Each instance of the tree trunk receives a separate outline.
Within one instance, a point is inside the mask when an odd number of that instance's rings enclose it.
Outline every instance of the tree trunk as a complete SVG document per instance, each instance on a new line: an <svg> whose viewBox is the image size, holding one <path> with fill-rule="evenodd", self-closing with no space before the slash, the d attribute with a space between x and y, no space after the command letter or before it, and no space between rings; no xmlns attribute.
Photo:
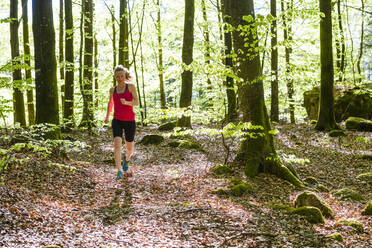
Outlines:
<svg viewBox="0 0 372 248"><path fill-rule="evenodd" d="M93 43L93 0L83 0L84 28L84 57L83 80L82 84L83 108L83 115L82 120L80 126L84 126L90 128L94 126L94 120L93 111L94 107L93 96Z"/></svg>
<svg viewBox="0 0 372 248"><path fill-rule="evenodd" d="M113 35L112 39L113 55L113 71L117 65L117 57L116 40L116 35L115 18L115 9L113 4L112 6L111 16L112 26L112 31ZM116 81L113 77L113 86L117 85L116 84Z"/></svg>
<svg viewBox="0 0 372 248"><path fill-rule="evenodd" d="M18 29L19 25L18 16L18 0L10 0L10 17L12 20L10 23L10 37L11 53L12 63L13 69L12 67L13 85L13 94L14 124L18 123L22 126L26 126L24 98L23 92L20 90L21 86L22 76L21 71L19 68L20 63L21 62L17 61L19 56L20 56L19 51L19 44Z"/></svg>
<svg viewBox="0 0 372 248"><path fill-rule="evenodd" d="M343 82L344 78L345 60L345 40L343 27L342 22L341 3L340 5L341 0L337 0L338 24L338 26L340 34L340 40L341 46L340 57L340 61L338 69L339 71L339 77L338 81L341 82Z"/></svg>
<svg viewBox="0 0 372 248"><path fill-rule="evenodd" d="M182 56L182 61L184 69L181 76L182 78L182 83L179 107L185 109L191 106L192 98L193 77L193 73L189 67L193 60L194 31L194 13L195 11L194 0L185 0L185 6L184 29L183 39ZM191 117L184 115L177 120L177 126L191 128Z"/></svg>
<svg viewBox="0 0 372 248"><path fill-rule="evenodd" d="M60 88L62 109L64 109L65 97L65 85L64 78L65 74L64 69L64 24L64 17L63 19L64 12L63 10L64 0L59 0L60 4L59 21L59 57L60 75L61 83Z"/></svg>
<svg viewBox="0 0 372 248"><path fill-rule="evenodd" d="M321 84L320 98L319 107L318 120L315 128L318 130L330 130L338 128L335 121L334 112L333 108L334 102L333 88L334 80L333 64L332 45L332 30L331 7L331 0L320 0L320 10L325 16L321 18L320 25L320 42Z"/></svg>
<svg viewBox="0 0 372 248"><path fill-rule="evenodd" d="M64 122L69 126L74 126L74 41L73 37L74 33L73 21L72 6L72 0L65 0L65 24L66 28L65 43L65 56L66 60L65 81L65 99L63 117L64 115Z"/></svg>
<svg viewBox="0 0 372 248"><path fill-rule="evenodd" d="M98 99L98 87L99 89L98 80L98 65L99 67L98 60L98 44L96 36L96 34L94 34L94 91L95 105L95 109L97 109L99 104Z"/></svg>
<svg viewBox="0 0 372 248"><path fill-rule="evenodd" d="M157 0L157 25L158 45L158 64L159 76L159 80L160 98L161 108L164 109L166 108L166 103L164 87L164 76L163 57L162 39L161 24L161 11L160 0Z"/></svg>
<svg viewBox="0 0 372 248"><path fill-rule="evenodd" d="M204 22L203 28L204 38L204 45L205 53L204 53L206 68L209 69L211 62L210 40L210 35L209 33L207 13L205 2L205 0L201 0L202 9L202 13ZM209 77L209 73L207 70L207 92L209 95L208 99L209 97L208 105L212 106L212 99L211 95L212 91L212 85L211 81Z"/></svg>
<svg viewBox="0 0 372 248"><path fill-rule="evenodd" d="M83 86L82 88L83 82L83 59L84 41L84 30L83 26L84 22L84 1L86 0L81 0L81 9L80 24L79 28L80 34L80 38L79 57L79 86L81 94L83 94Z"/></svg>
<svg viewBox="0 0 372 248"><path fill-rule="evenodd" d="M363 54L364 36L364 30L365 12L365 7L364 0L361 0L362 7L361 10L362 19L361 22L361 28L360 45L359 54L357 62L358 76L358 80L360 84L362 80L362 78L361 63Z"/></svg>
<svg viewBox="0 0 372 248"><path fill-rule="evenodd" d="M26 82L29 87L32 83L31 68L31 61L30 63L31 57L29 41L29 36L28 15L28 1L26 0L22 0L22 4L23 26L23 33L24 55L24 63L26 64L25 75ZM31 89L27 89L27 103L28 119L29 125L34 125L35 123L35 116L34 95L32 87Z"/></svg>
<svg viewBox="0 0 372 248"><path fill-rule="evenodd" d="M123 65L124 67L129 68L129 45L128 40L129 36L128 19L127 4L127 0L120 0L120 24L119 45L119 58L118 60L119 64Z"/></svg>
<svg viewBox="0 0 372 248"><path fill-rule="evenodd" d="M34 0L32 6L34 46L35 54L35 74L36 96L36 123L46 123L59 124L58 88L57 87L57 68L55 52L55 35L53 17L52 0Z"/></svg>
<svg viewBox="0 0 372 248"><path fill-rule="evenodd" d="M285 45L285 55L286 67L285 65L286 71L285 73L286 77L286 81L288 96L289 105L290 121L293 125L295 122L294 110L295 111L293 96L294 94L294 89L292 76L290 75L292 71L292 66L290 62L290 57L292 53L292 24L293 0L291 0L289 6L285 7L285 5L284 0L281 1L281 6L283 14L284 39L284 40L289 42ZM287 13L289 12L290 14Z"/></svg>
<svg viewBox="0 0 372 248"><path fill-rule="evenodd" d="M233 122L237 121L238 117L237 109L236 104L236 93L234 87L234 80L232 77L226 76L225 84L226 88L227 102L228 108L226 118L226 122ZM231 31L228 30L224 24L224 34L225 56L225 62L224 60L225 65L228 70L233 70L232 51L232 37ZM222 0L222 13L224 17L224 22L227 24L231 24L231 6L230 8L231 1L227 0Z"/></svg>
<svg viewBox="0 0 372 248"><path fill-rule="evenodd" d="M278 56L277 41L277 37L276 4L276 0L270 0L270 4L271 14L274 18L271 24L271 79L271 110L270 115L271 121L279 122L279 102L278 79Z"/></svg>
<svg viewBox="0 0 372 248"><path fill-rule="evenodd" d="M264 92L262 78L261 67L258 49L258 44L257 31L254 25L254 7L253 0L233 0L231 5L232 15L234 47L235 51L238 56L239 63L237 74L242 80L238 83L239 91L240 105L242 109L244 122L250 122L253 126L249 126L243 130L247 135L242 139L238 153L235 161L243 166L245 174L252 177L256 175L260 172L265 172L274 174L288 181L297 186L304 186L301 182L288 168L281 164L274 147L273 137L270 132L271 128L267 112L264 101ZM252 16L253 20L249 23L242 19L248 15ZM243 27L248 25L248 32L242 30L239 26ZM254 126L259 126L262 128L254 128Z"/></svg>

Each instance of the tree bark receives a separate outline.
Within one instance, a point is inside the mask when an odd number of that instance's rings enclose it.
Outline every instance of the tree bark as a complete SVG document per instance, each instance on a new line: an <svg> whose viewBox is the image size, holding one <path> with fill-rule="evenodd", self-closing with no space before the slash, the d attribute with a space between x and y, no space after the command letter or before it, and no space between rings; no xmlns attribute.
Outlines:
<svg viewBox="0 0 372 248"><path fill-rule="evenodd" d="M65 24L66 28L65 43L65 56L66 60L65 81L65 100L64 107L63 111L64 121L68 126L74 126L74 37L73 39L74 33L73 21L72 6L72 0L65 0Z"/></svg>
<svg viewBox="0 0 372 248"><path fill-rule="evenodd" d="M60 75L61 83L60 88L62 109L64 109L65 97L65 85L64 78L65 80L64 63L64 10L63 12L64 6L64 0L60 0L59 2L60 7L59 18L59 59Z"/></svg>
<svg viewBox="0 0 372 248"><path fill-rule="evenodd" d="M158 46L158 64L159 76L159 80L160 98L161 108L164 109L166 108L166 103L164 87L164 75L163 56L162 39L161 20L161 15L160 0L157 0L157 9L158 7L157 14L157 26Z"/></svg>
<svg viewBox="0 0 372 248"><path fill-rule="evenodd" d="M99 104L98 99L98 87L99 89L98 80L98 65L99 67L98 60L98 44L96 36L96 34L94 34L94 91L95 105L95 109L97 109Z"/></svg>
<svg viewBox="0 0 372 248"><path fill-rule="evenodd" d="M362 78L361 63L363 54L364 36L364 31L365 13L365 5L364 0L361 0L362 7L361 10L362 19L361 22L361 30L360 41L360 45L359 54L357 62L358 76L358 80L360 84L362 80Z"/></svg>
<svg viewBox="0 0 372 248"><path fill-rule="evenodd" d="M238 117L236 102L236 93L234 87L234 80L231 76L226 76L226 79L224 83L226 87L227 103L228 108L226 118L226 122L233 122L237 121ZM225 65L228 70L233 70L232 51L232 36L231 31L228 30L224 24L224 34L225 56L225 62L224 60ZM230 8L231 1L227 0L222 0L222 13L224 17L224 22L227 24L231 24L231 6Z"/></svg>
<svg viewBox="0 0 372 248"><path fill-rule="evenodd" d="M115 10L114 5L112 5L111 9L111 13L112 31L113 35L112 38L113 56L113 71L117 65L117 57L116 40L116 35L115 18ZM113 86L117 85L116 84L116 80L114 78L113 80Z"/></svg>
<svg viewBox="0 0 372 248"><path fill-rule="evenodd" d="M202 9L202 13L204 22L203 28L204 40L204 47L205 51L204 56L205 60L206 68L209 69L211 63L211 59L210 40L210 35L209 33L207 13L206 7L205 0L201 0ZM209 105L212 105L212 99L211 95L212 91L212 84L208 74L209 74L207 71L207 92L210 96L209 97Z"/></svg>
<svg viewBox="0 0 372 248"><path fill-rule="evenodd" d="M334 80L333 64L332 43L332 30L331 7L331 0L319 0L320 12L324 13L324 17L321 17L320 26L320 42L321 84L320 98L319 107L318 120L315 128L318 130L330 130L338 128L335 121L334 112L333 108L334 102L333 88Z"/></svg>
<svg viewBox="0 0 372 248"><path fill-rule="evenodd" d="M254 8L253 0L232 0L231 4L232 15L234 47L236 53L238 57L238 66L237 75L242 79L238 84L240 103L242 109L244 122L250 122L253 126L249 126L243 130L246 134L241 142L239 150L235 161L243 166L246 175L252 177L256 175L260 172L265 172L274 174L288 181L297 186L304 186L301 182L288 168L281 164L274 147L273 136L270 132L271 127L264 101L264 91L263 87L261 67L258 49L258 44L257 31L254 25ZM248 22L242 19L249 14L253 19L252 21ZM248 26L248 31L244 28ZM258 126L261 128L254 128Z"/></svg>
<svg viewBox="0 0 372 248"><path fill-rule="evenodd" d="M278 56L277 41L277 37L276 4L276 0L270 0L270 8L271 12L270 12L274 19L273 20L271 24L271 110L270 115L271 121L279 122L279 102L278 79Z"/></svg>
<svg viewBox="0 0 372 248"><path fill-rule="evenodd" d="M123 65L124 67L129 68L129 45L128 40L129 36L128 19L127 4L127 0L120 0L120 21L119 48L119 58L118 60L119 64Z"/></svg>
<svg viewBox="0 0 372 248"><path fill-rule="evenodd" d="M18 16L18 0L10 0L10 18L12 18L10 25L10 38L11 54L12 62L13 90L13 94L14 124L18 123L22 126L26 126L24 98L23 92L20 90L21 86L22 78L21 70L19 68L20 63L18 60L20 55L19 50L19 44L18 29L19 25Z"/></svg>
<svg viewBox="0 0 372 248"><path fill-rule="evenodd" d="M193 73L189 67L193 60L194 31L194 13L195 11L194 0L185 0L185 5L184 28L183 40L182 55L182 61L184 69L181 76L182 78L182 82L180 98L180 108L185 109L191 106L192 98L193 77ZM184 115L177 120L177 126L191 128L191 117Z"/></svg>
<svg viewBox="0 0 372 248"><path fill-rule="evenodd" d="M58 91L57 84L57 65L55 53L55 35L53 17L52 0L34 0L32 6L34 47L35 53L35 74L36 96L36 123L50 123L58 125L59 121Z"/></svg>
<svg viewBox="0 0 372 248"><path fill-rule="evenodd" d="M82 86L83 106L83 115L82 120L80 126L84 126L90 128L94 126L93 120L94 121L93 111L94 107L93 96L93 43L93 0L83 0L84 26L84 55L83 78Z"/></svg>
<svg viewBox="0 0 372 248"><path fill-rule="evenodd" d="M341 4L341 0L337 0L337 10L338 16L337 14L339 33L340 31L340 35L339 39L341 44L340 59L339 67L338 68L339 72L339 77L338 81L341 82L343 82L344 78L345 60L345 40L343 27L342 22Z"/></svg>
<svg viewBox="0 0 372 248"><path fill-rule="evenodd" d="M26 0L22 0L22 5L23 27L23 33L24 55L24 63L26 64L25 75L26 82L29 87L32 83L31 66L31 57L29 41L28 10L28 1ZM35 116L34 95L32 87L31 89L27 89L27 103L28 119L29 125L34 125L35 123Z"/></svg>

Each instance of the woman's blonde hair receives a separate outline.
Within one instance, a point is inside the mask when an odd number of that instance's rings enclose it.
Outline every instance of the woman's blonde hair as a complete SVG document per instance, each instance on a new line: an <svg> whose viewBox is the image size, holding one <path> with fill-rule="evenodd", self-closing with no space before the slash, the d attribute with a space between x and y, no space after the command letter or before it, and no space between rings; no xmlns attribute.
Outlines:
<svg viewBox="0 0 372 248"><path fill-rule="evenodd" d="M122 71L125 73L125 76L128 81L132 81L133 78L131 74L127 68L126 68L122 65L118 65L114 70L114 76L117 72Z"/></svg>

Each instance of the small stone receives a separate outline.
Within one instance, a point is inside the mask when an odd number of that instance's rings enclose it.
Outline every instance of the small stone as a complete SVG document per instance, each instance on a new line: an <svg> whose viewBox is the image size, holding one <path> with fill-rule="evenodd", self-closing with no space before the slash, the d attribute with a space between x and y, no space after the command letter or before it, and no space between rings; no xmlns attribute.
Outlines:
<svg viewBox="0 0 372 248"><path fill-rule="evenodd" d="M339 199L344 200L361 201L365 199L355 191L350 189L345 188L345 189L338 190L335 194Z"/></svg>
<svg viewBox="0 0 372 248"><path fill-rule="evenodd" d="M203 149L200 144L197 143L192 141L184 140L179 144L179 148L190 149L194 149L199 151L203 151Z"/></svg>
<svg viewBox="0 0 372 248"><path fill-rule="evenodd" d="M325 217L330 217L331 219L334 215L333 211L328 204L323 201L319 196L314 193L307 191L305 191L297 196L295 200L294 205L296 207L310 206L318 208L322 213Z"/></svg>
<svg viewBox="0 0 372 248"><path fill-rule="evenodd" d="M304 216L307 221L313 224L317 224L319 223L323 224L324 222L324 218L321 212L318 208L309 206L305 206L297 208L290 212L299 215Z"/></svg>
<svg viewBox="0 0 372 248"><path fill-rule="evenodd" d="M231 195L239 197L245 194L246 193L251 192L253 191L253 187L250 185L244 182L241 183L234 186L230 189Z"/></svg>
<svg viewBox="0 0 372 248"><path fill-rule="evenodd" d="M159 144L164 141L164 137L161 135L148 135L144 136L142 140L139 142L144 145L153 144Z"/></svg>
<svg viewBox="0 0 372 248"><path fill-rule="evenodd" d="M343 242L343 238L341 234L337 232L334 233L327 236L325 237L330 238L336 240L340 242Z"/></svg>
<svg viewBox="0 0 372 248"><path fill-rule="evenodd" d="M366 206L361 213L363 215L368 216L372 216L372 201L369 201Z"/></svg>
<svg viewBox="0 0 372 248"><path fill-rule="evenodd" d="M176 122L168 122L166 123L165 123L159 126L158 129L160 131L169 131L173 130L176 126Z"/></svg>

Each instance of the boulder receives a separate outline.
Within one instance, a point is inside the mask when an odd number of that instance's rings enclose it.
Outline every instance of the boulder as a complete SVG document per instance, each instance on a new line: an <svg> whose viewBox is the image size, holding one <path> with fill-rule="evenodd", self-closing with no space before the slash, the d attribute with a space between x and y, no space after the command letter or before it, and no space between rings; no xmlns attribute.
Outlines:
<svg viewBox="0 0 372 248"><path fill-rule="evenodd" d="M332 218L334 215L333 211L328 204L323 201L319 196L314 193L306 191L297 196L295 200L294 205L296 207L310 206L318 208L322 213L325 217L327 217Z"/></svg>
<svg viewBox="0 0 372 248"><path fill-rule="evenodd" d="M158 129L160 131L169 131L173 130L176 126L176 122L168 122L166 123L165 123L159 126Z"/></svg>
<svg viewBox="0 0 372 248"><path fill-rule="evenodd" d="M345 125L346 129L352 130L365 131L372 131L372 121L370 120L365 119L357 117L350 117L345 121Z"/></svg>
<svg viewBox="0 0 372 248"><path fill-rule="evenodd" d="M179 145L178 147L180 148L189 149L195 149L199 151L203 151L203 150L202 146L198 143L193 141L186 140L182 140Z"/></svg>
<svg viewBox="0 0 372 248"><path fill-rule="evenodd" d="M353 219L342 219L337 222L338 226L339 225L352 227L356 232L361 233L362 233L364 228L362 223L360 223L360 222Z"/></svg>
<svg viewBox="0 0 372 248"><path fill-rule="evenodd" d="M318 111L319 99L319 94L320 92L319 87L314 87L313 89L309 91L305 91L303 94L304 100L304 105L308 116L310 120L317 120Z"/></svg>
<svg viewBox="0 0 372 248"><path fill-rule="evenodd" d="M313 224L319 224L317 223L323 224L324 222L324 218L321 212L318 208L309 206L302 206L304 207L295 208L295 209L291 211L291 213L299 215L304 216L307 221Z"/></svg>
<svg viewBox="0 0 372 248"><path fill-rule="evenodd" d="M340 242L343 242L343 238L341 234L337 232L334 233L326 236L328 238L330 238L336 240Z"/></svg>
<svg viewBox="0 0 372 248"><path fill-rule="evenodd" d="M367 216L372 216L372 201L369 201L366 206L362 211L361 214Z"/></svg>
<svg viewBox="0 0 372 248"><path fill-rule="evenodd" d="M362 201L365 199L355 191L350 189L345 188L345 189L338 190L335 194L340 200L347 200L358 201Z"/></svg>
<svg viewBox="0 0 372 248"><path fill-rule="evenodd" d="M164 141L164 137L161 135L145 135L140 142L140 143L144 145L153 144L159 144Z"/></svg>

